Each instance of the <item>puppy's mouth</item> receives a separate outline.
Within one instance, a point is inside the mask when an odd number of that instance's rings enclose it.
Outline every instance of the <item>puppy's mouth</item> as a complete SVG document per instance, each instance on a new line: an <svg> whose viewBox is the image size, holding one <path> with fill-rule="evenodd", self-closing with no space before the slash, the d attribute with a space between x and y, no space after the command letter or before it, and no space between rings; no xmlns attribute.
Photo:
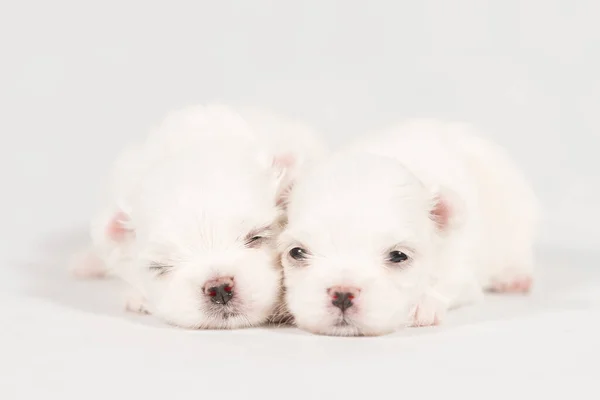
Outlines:
<svg viewBox="0 0 600 400"><path fill-rule="evenodd" d="M354 326L354 324L344 315L343 315L339 317L333 324L334 327L343 327Z"/></svg>
<svg viewBox="0 0 600 400"><path fill-rule="evenodd" d="M207 308L208 313L215 319L223 319L225 320L237 317L244 316L244 314L241 309L241 307L237 304L218 305L214 304L210 304Z"/></svg>
<svg viewBox="0 0 600 400"><path fill-rule="evenodd" d="M248 327L252 325L247 315L240 310L232 307L223 307L219 308L215 307L211 307L204 310L205 314L205 321L201 326L197 326L197 329L235 329Z"/></svg>
<svg viewBox="0 0 600 400"><path fill-rule="evenodd" d="M330 327L320 333L327 335L332 336L363 336L362 331L358 325L349 316L342 314L335 319L331 324L330 322Z"/></svg>
<svg viewBox="0 0 600 400"><path fill-rule="evenodd" d="M241 315L240 313L227 311L223 311L217 316L225 320L238 317Z"/></svg>
<svg viewBox="0 0 600 400"><path fill-rule="evenodd" d="M250 326L249 321L245 308L238 299L233 299L225 304L221 304L214 302L205 302L200 309L206 316L209 322L208 322L207 327L212 328L229 328Z"/></svg>

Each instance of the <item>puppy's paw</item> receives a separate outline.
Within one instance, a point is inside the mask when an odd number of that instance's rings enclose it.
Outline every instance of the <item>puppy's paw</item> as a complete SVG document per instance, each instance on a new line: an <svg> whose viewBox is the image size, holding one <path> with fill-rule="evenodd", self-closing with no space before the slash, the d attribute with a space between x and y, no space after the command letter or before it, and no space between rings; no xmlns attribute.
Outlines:
<svg viewBox="0 0 600 400"><path fill-rule="evenodd" d="M495 293L518 293L525 294L531 291L533 283L533 279L531 274L527 273L512 271L507 271L491 279L488 291Z"/></svg>
<svg viewBox="0 0 600 400"><path fill-rule="evenodd" d="M81 279L93 279L104 278L107 274L106 264L91 250L88 250L74 255L70 262L69 269L72 275Z"/></svg>
<svg viewBox="0 0 600 400"><path fill-rule="evenodd" d="M146 315L151 314L147 306L144 298L140 294L134 293L130 293L127 297L125 304L125 309L130 312Z"/></svg>
<svg viewBox="0 0 600 400"><path fill-rule="evenodd" d="M409 326L416 327L423 327L440 325L444 319L447 311L447 303L444 301L434 297L426 296L416 306L412 314L412 324Z"/></svg>

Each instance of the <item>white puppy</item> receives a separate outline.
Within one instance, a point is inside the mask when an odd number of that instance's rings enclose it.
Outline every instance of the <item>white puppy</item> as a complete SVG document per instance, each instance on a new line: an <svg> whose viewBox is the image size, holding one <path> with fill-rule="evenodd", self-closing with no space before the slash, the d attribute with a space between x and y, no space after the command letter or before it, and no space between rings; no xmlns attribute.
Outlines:
<svg viewBox="0 0 600 400"><path fill-rule="evenodd" d="M72 268L78 276L117 275L133 288L126 305L129 310L151 313L174 325L191 328L233 328L257 325L268 319L280 298L281 270L276 254L276 238L282 221L285 198L299 170L323 154L323 147L310 129L258 110L247 110L237 113L224 106L194 106L172 113L144 143L131 147L117 161L110 181L111 186L105 208L92 223L92 248L77 257Z"/></svg>
<svg viewBox="0 0 600 400"><path fill-rule="evenodd" d="M370 135L318 165L297 181L290 199L287 227L280 240L285 279L287 305L299 327L317 333L336 335L375 335L388 333L406 325L420 326L438 324L448 309L477 300L484 290L527 292L531 285L533 265L532 249L538 216L537 201L528 184L501 149L471 132L465 125L424 120L412 120L377 135Z"/></svg>

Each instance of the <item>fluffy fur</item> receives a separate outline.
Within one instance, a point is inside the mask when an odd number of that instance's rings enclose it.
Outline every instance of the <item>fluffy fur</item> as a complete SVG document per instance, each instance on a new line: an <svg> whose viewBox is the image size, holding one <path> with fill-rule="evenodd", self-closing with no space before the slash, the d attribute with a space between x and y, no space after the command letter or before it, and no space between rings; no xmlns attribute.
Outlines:
<svg viewBox="0 0 600 400"><path fill-rule="evenodd" d="M92 222L92 247L74 261L74 272L79 276L115 275L128 283L132 290L126 302L128 310L150 313L174 325L190 328L236 328L261 324L271 315L280 297L281 271L276 255L276 239L283 220L286 197L298 172L324 153L323 146L310 129L261 110L247 109L236 112L227 107L214 105L190 107L170 114L145 141L126 150L117 161L112 174L106 206ZM210 287L228 281L233 296L227 304L215 304L211 299Z"/></svg>
<svg viewBox="0 0 600 400"><path fill-rule="evenodd" d="M537 201L529 185L501 148L477 135L466 125L425 120L411 120L380 133L367 136L317 166L298 180L290 199L287 227L280 240L285 279L287 304L299 327L317 333L333 335L378 335L388 333L406 325L421 326L437 324L443 320L447 310L480 299L484 290L525 292L529 290L533 272L533 245L538 217ZM344 310L333 305L346 292L353 305Z"/></svg>

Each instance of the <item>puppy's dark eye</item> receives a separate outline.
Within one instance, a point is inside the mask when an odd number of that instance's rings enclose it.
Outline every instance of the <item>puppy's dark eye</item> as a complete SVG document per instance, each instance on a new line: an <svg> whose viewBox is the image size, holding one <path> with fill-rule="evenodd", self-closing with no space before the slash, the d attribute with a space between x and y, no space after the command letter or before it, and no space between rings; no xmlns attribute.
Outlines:
<svg viewBox="0 0 600 400"><path fill-rule="evenodd" d="M153 272L159 276L165 275L165 274L169 272L173 269L172 265L163 264L159 263L151 263L149 267L149 271Z"/></svg>
<svg viewBox="0 0 600 400"><path fill-rule="evenodd" d="M389 253L388 257L388 261L391 263L397 264L402 263L408 260L408 256L404 253L400 251L393 251Z"/></svg>
<svg viewBox="0 0 600 400"><path fill-rule="evenodd" d="M299 247L292 248L289 252L290 257L298 261L306 259L307 255L307 251Z"/></svg>

